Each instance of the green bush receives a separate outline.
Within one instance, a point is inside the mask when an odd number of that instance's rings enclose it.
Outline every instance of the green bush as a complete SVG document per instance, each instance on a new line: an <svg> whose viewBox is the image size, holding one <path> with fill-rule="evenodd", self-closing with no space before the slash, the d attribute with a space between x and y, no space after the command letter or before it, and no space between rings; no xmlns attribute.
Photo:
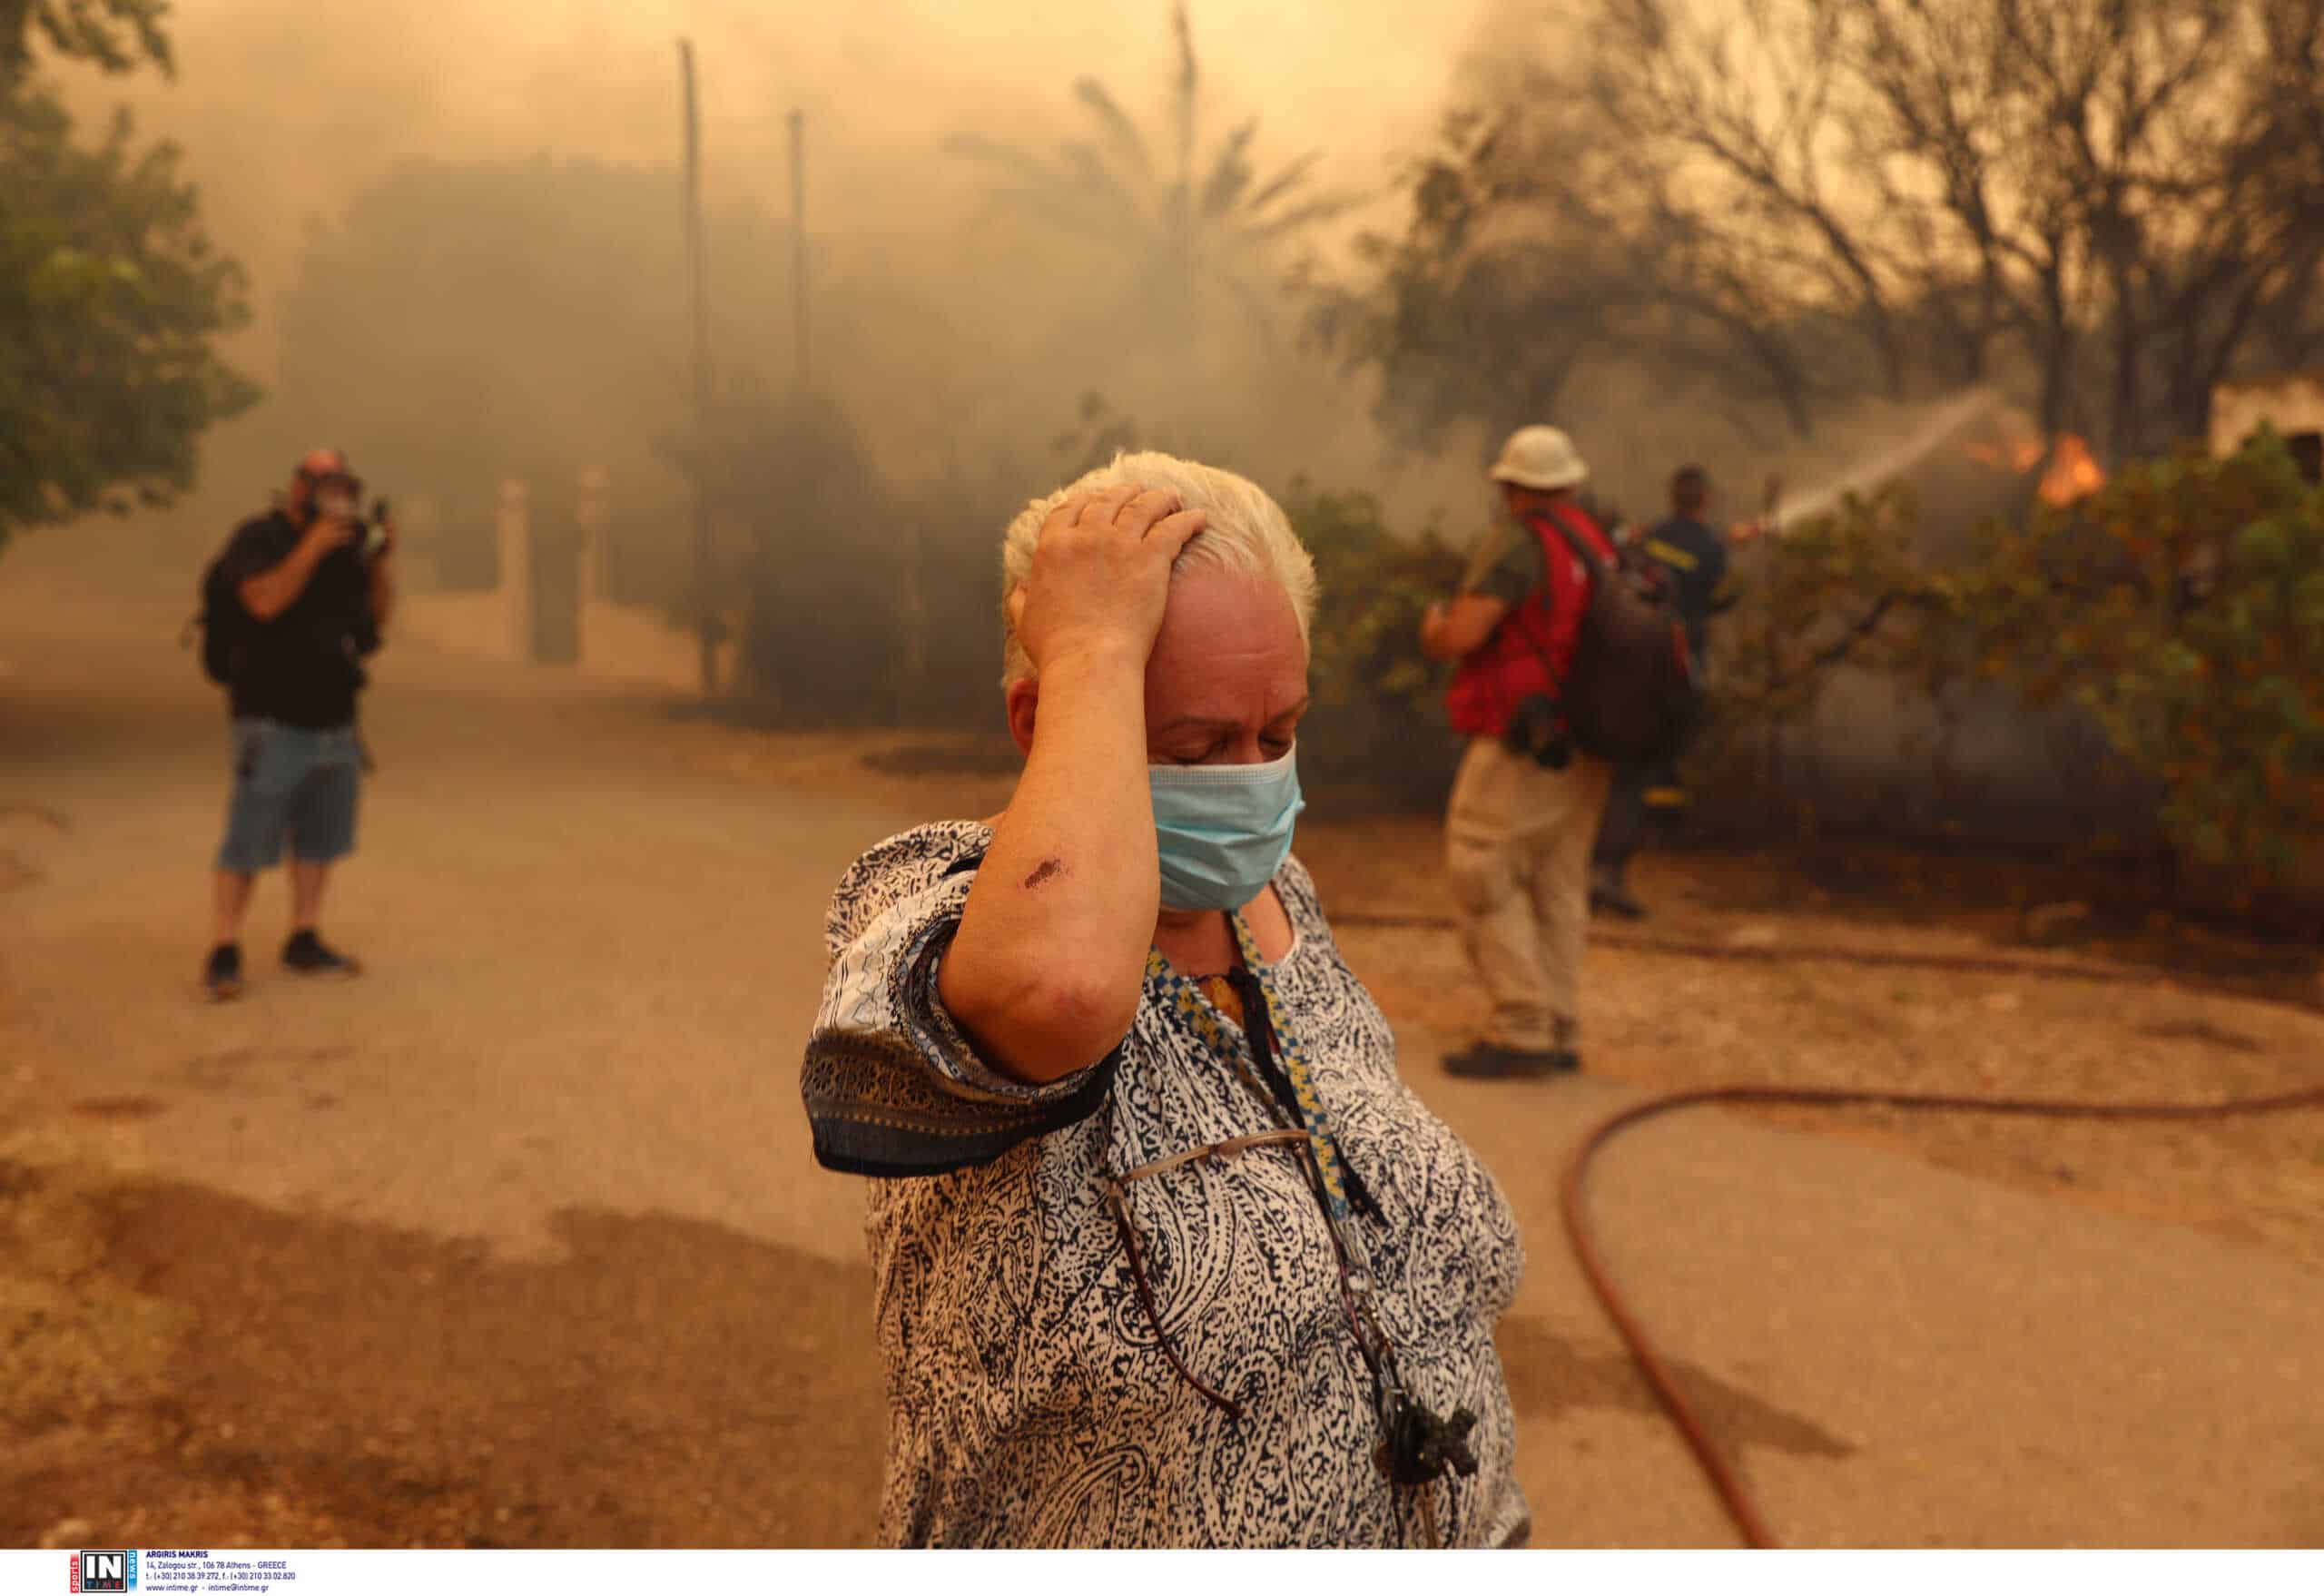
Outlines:
<svg viewBox="0 0 2324 1596"><path fill-rule="evenodd" d="M1847 496L1836 513L1786 527L1781 536L1758 542L1729 579L1737 603L1713 628L1719 724L1734 735L1797 722L1813 714L1836 666L1846 662L1894 673L1927 659L1926 622L1934 606L1932 584L1913 554L1915 505L1905 489L1890 488L1867 498Z"/></svg>
<svg viewBox="0 0 2324 1596"><path fill-rule="evenodd" d="M1285 499L1285 511L1315 562L1321 592L1311 630L1311 714L1303 731L1303 768L1320 779L1361 785L1393 803L1432 803L1443 798L1458 750L1444 721L1441 700L1450 672L1423 656L1417 642L1421 617L1428 604L1452 592L1463 562L1430 527L1415 539L1400 537L1382 523L1378 503L1368 493L1316 493L1305 481L1295 481Z"/></svg>
<svg viewBox="0 0 2324 1596"><path fill-rule="evenodd" d="M1760 777L1779 786L1774 731L1811 716L1834 669L1845 662L1878 672L1940 703L1980 683L2002 687L2030 716L2070 710L2086 718L2132 777L2155 794L2155 832L2181 861L2223 875L2245 900L2292 871L2324 816L2324 495L2303 480L2280 439L2266 433L2232 458L2212 459L2192 444L2168 459L2130 464L2102 489L2066 508L2037 507L2023 525L1986 524L1972 559L1933 569L1913 557L1914 506L1901 492L1846 500L1836 515L1786 529L1757 559L1722 652L1721 734L1727 754L1764 744Z"/></svg>
<svg viewBox="0 0 2324 1596"><path fill-rule="evenodd" d="M2279 438L2268 432L2233 457L2214 460L2191 445L2169 459L2132 465L2072 509L2040 512L2024 529L1990 528L1984 561L1951 583L1944 595L1975 641L1979 674L2009 684L2028 704L2071 704L2093 716L2120 755L2160 783L2162 828L2181 855L2258 884L2290 872L2324 814L2324 495L2305 482Z"/></svg>

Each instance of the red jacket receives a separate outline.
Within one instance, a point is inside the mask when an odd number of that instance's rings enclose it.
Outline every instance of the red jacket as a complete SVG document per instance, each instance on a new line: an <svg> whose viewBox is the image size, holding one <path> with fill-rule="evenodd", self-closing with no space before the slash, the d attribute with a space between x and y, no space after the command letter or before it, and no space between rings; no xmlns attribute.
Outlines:
<svg viewBox="0 0 2324 1596"><path fill-rule="evenodd" d="M1447 695L1447 709L1452 726L1466 736L1502 736L1518 704L1530 696L1555 693L1571 666L1592 586L1589 572L1544 512L1526 515L1524 525L1541 542L1549 580L1512 608L1483 645L1463 660ZM1611 565L1619 557L1613 542L1585 510L1569 500L1551 511Z"/></svg>

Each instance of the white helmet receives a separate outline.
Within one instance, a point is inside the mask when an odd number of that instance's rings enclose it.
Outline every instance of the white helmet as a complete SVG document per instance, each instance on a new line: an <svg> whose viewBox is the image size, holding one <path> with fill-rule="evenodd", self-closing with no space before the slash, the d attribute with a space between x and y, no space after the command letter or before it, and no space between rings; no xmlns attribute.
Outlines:
<svg viewBox="0 0 2324 1596"><path fill-rule="evenodd" d="M1492 480L1545 491L1576 487L1588 478L1589 469L1570 438L1562 430L1541 424L1521 428L1509 437L1498 459L1489 473Z"/></svg>

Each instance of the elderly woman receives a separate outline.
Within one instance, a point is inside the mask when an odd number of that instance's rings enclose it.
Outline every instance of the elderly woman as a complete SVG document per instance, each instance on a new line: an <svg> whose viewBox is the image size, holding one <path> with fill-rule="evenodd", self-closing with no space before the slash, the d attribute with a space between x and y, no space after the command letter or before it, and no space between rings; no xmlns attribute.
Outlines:
<svg viewBox="0 0 2324 1596"><path fill-rule="evenodd" d="M803 1078L818 1158L827 1167L874 1177L868 1219L891 1414L881 1540L908 1545L1354 1546L1521 1544L1530 1521L1513 1473L1513 1415L1492 1332L1514 1296L1523 1259L1507 1201L1476 1156L1399 1079L1390 1027L1339 954L1306 872L1290 855L1315 575L1279 506L1242 477L1157 454L1128 455L1021 512L1003 541L1007 719L1026 762L1008 809L991 821L931 823L874 846L842 878L828 916L832 965Z"/></svg>

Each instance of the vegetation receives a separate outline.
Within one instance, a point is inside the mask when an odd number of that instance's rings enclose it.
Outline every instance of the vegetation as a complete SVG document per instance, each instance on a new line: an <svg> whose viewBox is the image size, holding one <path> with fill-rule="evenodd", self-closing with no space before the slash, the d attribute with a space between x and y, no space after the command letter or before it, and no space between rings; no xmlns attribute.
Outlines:
<svg viewBox="0 0 2324 1596"><path fill-rule="evenodd" d="M1926 725L1909 805L1879 813L1997 842L2029 820L1970 776L1969 738L2006 724L2077 804L2084 842L2156 846L2186 871L2263 889L2324 819L2319 776L2317 501L2273 444L2215 463L2194 446L2218 382L2324 354L2324 172L2311 157L2324 141L2324 10L2307 0L2123 0L2120 5L2029 7L2012 0L1774 0L1737 9L1650 0L1591 0L1536 43L1506 24L1439 140L1404 172L1405 225L1360 241L1358 272L1317 290L1310 326L1324 348L1377 381L1379 421L1406 448L1495 445L1512 427L1548 418L1619 443L1608 396L1642 372L1659 437L1718 468L1862 405L1994 387L2034 415L2044 437L2083 433L2116 469L2110 486L2069 511L2033 509L1985 527L1966 555L1941 546L1962 527L1919 521L1908 494L1890 490L1765 543L1738 563L1742 606L1717 633L1719 733L1699 750L1728 807L1748 789L1795 818L1804 773L1783 768L1791 728L1830 722L1842 680ZM1368 692L1420 678L1410 656L1399 674L1371 665Z"/></svg>
<svg viewBox="0 0 2324 1596"><path fill-rule="evenodd" d="M2165 460L2137 463L2071 510L2045 512L2025 529L1995 528L1987 559L1939 593L1974 643L1978 673L2009 685L2029 706L2067 704L2093 718L2116 753L2161 789L2163 830L2182 855L2257 883L2290 872L2324 819L2324 496L2302 479L2280 440L2266 435L2230 459L2213 460L2191 447Z"/></svg>
<svg viewBox="0 0 2324 1596"><path fill-rule="evenodd" d="M200 224L198 193L181 175L179 151L164 142L139 150L125 111L94 148L78 143L64 105L33 74L39 48L112 72L171 64L161 0L23 0L0 6L0 536L87 513L167 504L194 482L197 440L209 427L254 403L257 390L215 355L214 340L247 320L242 275L235 262L215 254Z"/></svg>
<svg viewBox="0 0 2324 1596"><path fill-rule="evenodd" d="M684 545L683 476L674 468L691 413L678 177L673 170L543 159L492 163L405 162L358 187L336 226L311 240L281 304L280 414L333 416L335 435L360 459L393 472L403 491L436 497L442 522L458 534L434 553L459 576L489 585L488 527L496 484L505 477L531 478L537 503L555 502L586 465L607 468L625 519L652 523L662 540ZM756 417L766 408L753 372L775 368L787 357L788 282L754 270L715 287L713 376L721 405ZM709 217L707 246L712 263L788 259L788 229L755 208L737 207Z"/></svg>
<svg viewBox="0 0 2324 1596"><path fill-rule="evenodd" d="M1177 0L1171 11L1177 61L1166 127L1150 135L1109 89L1092 76L1077 79L1072 92L1088 119L1088 137L1067 141L1051 156L970 133L947 140L947 150L982 166L996 179L990 196L996 212L1030 219L1053 232L1091 244L1116 263L1121 274L1098 321L1110 343L1134 338L1150 350L1182 357L1208 327L1215 300L1234 306L1237 336L1271 338L1275 322L1267 296L1282 274L1285 250L1352 209L1358 197L1315 187L1316 152L1303 154L1263 174L1256 153L1260 121L1253 116L1227 128L1205 153L1200 135L1200 73L1187 5Z"/></svg>
<svg viewBox="0 0 2324 1596"><path fill-rule="evenodd" d="M1622 362L1651 364L1670 402L1699 403L1749 431L1762 414L1805 434L1821 415L1866 395L1901 400L1994 381L2024 402L2046 430L2088 435L2110 462L2153 455L2202 430L2212 386L2250 368L2297 368L2324 353L2324 174L2311 156L2324 140L2324 10L2307 0L2123 0L2112 5L2027 5L2017 0L1776 0L1736 8L1650 0L1595 0L1539 50L1517 42L1406 179L1413 217L1401 235L1367 240L1368 275L1322 296L1316 330L1349 360L1382 374L1383 421L1423 446L1453 422L1478 422L1489 436L1571 404L1572 383Z"/></svg>
<svg viewBox="0 0 2324 1596"><path fill-rule="evenodd" d="M1450 672L1422 655L1417 642L1421 615L1429 603L1453 590L1463 561L1428 527L1417 538L1394 533L1383 523L1377 503L1368 494L1318 492L1304 483L1295 483L1284 500L1286 513L1315 561L1321 590L1311 635L1311 689L1315 703L1303 734L1303 761L1311 774L1360 783L1389 801L1430 804L1441 801L1457 750L1442 712L1442 694Z"/></svg>
<svg viewBox="0 0 2324 1596"><path fill-rule="evenodd" d="M1842 665L1871 671L1937 704L1997 691L2028 726L2048 726L2068 757L2093 744L2102 755L2075 777L2144 801L2154 836L2187 872L2216 881L2244 902L2283 887L2324 821L2324 494L2303 480L2280 439L2264 434L2230 458L2212 459L2192 445L2164 459L2134 463L2071 507L2038 507L2024 524L1988 524L1975 557L1932 570L1910 558L1911 507L1897 494L1848 501L1836 516L1785 530L1756 567L1723 663L1721 720L1728 750L1775 745L1772 732L1811 716ZM1955 807L1955 826L2002 822Z"/></svg>
<svg viewBox="0 0 2324 1596"><path fill-rule="evenodd" d="M1888 492L1766 542L1744 562L1742 606L1718 632L1721 741L1757 758L1759 790L1783 792L1782 733L1822 714L1845 672L1934 708L1931 804L1951 825L1977 826L1978 794L1948 776L1948 740L1971 714L2007 713L2043 731L2078 789L2112 792L2189 864L2256 882L2284 869L2319 813L2319 533L2317 503L2271 443L2221 463L2169 450L2221 377L2324 350L2324 208L2315 80L2324 15L2309 0L2140 0L2054 15L2005 0L1776 0L1731 14L1649 0L1600 0L1560 57L1512 49L1403 178L1413 211L1401 232L1364 240L1355 279L1314 286L1312 331L1378 381L1380 419L1416 450L1600 405L1607 373L1647 371L1661 409L1740 438L1808 432L1838 406L1994 383L2129 464L2081 505L1988 526L1971 556L1933 564L1909 498ZM783 721L962 723L990 711L995 648L992 541L1028 490L1144 443L1217 458L1202 387L1108 377L1149 427L1089 395L1041 460L987 436L903 474L832 399L784 387L787 280L740 271L717 296L715 410L709 458L693 459L685 414L675 174L547 163L404 166L366 186L308 257L283 315L287 400L337 395L350 444L482 508L495 478L605 464L655 531L653 599L693 618L682 488L698 475L722 544L723 590L744 628L742 687ZM993 205L1116 254L1126 324L1184 379L1217 302L1243 306L1236 338L1271 320L1262 291L1308 232L1347 212L1348 197L1315 191L1312 156L1262 172L1253 121L1204 142L1198 64L1183 5L1167 114L1149 130L1095 78L1074 85L1088 129L1051 153L963 135L950 148L994 177ZM1455 748L1440 718L1444 672L1418 655L1419 611L1454 584L1460 559L1434 533L1387 527L1372 498L1300 483L1283 496L1324 579L1313 642L1316 773L1435 803ZM714 261L781 259L788 241L764 214L740 209L713 221ZM348 392L345 371L389 373ZM1010 438L1045 419L1012 411Z"/></svg>

